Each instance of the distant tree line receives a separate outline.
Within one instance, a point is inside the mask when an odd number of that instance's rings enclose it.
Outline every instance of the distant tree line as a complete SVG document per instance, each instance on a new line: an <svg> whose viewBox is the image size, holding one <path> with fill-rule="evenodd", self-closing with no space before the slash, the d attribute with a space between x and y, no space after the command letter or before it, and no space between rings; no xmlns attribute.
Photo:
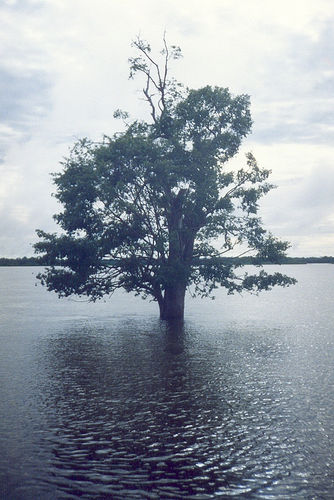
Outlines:
<svg viewBox="0 0 334 500"><path fill-rule="evenodd" d="M22 257L20 258L0 258L0 266L40 266L47 265L46 261L39 257Z"/></svg>
<svg viewBox="0 0 334 500"><path fill-rule="evenodd" d="M44 258L38 257L23 257L19 258L0 258L0 266L46 266L51 264ZM329 263L334 264L334 257L330 256L324 256L320 257L282 257L279 262L279 264L299 264L322 263ZM277 264L277 262L271 262L268 260L260 260L254 257L248 257L244 256L239 258L227 257L223 260L228 264L229 263L245 265L256 265ZM108 265L108 259L104 262Z"/></svg>
<svg viewBox="0 0 334 500"><path fill-rule="evenodd" d="M262 260L258 258L254 257L249 257L245 256L243 257L235 258L231 257L231 258L226 257L227 262L231 261L234 263L239 263L243 265L255 265L262 264L260 265L273 264L299 264L322 263L329 263L334 264L334 257L329 256L315 257L292 257L282 256L279 261L271 262L270 259Z"/></svg>

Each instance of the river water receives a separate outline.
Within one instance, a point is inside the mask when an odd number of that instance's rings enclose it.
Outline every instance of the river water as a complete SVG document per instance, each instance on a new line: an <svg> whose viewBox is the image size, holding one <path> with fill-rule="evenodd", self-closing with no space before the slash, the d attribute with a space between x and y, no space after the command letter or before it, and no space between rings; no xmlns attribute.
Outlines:
<svg viewBox="0 0 334 500"><path fill-rule="evenodd" d="M36 268L0 268L0 484L0 500L65 499L206 499L215 498L284 499L334 499L334 303L334 265L281 266L279 270L299 279L297 286L263 293L259 296L229 296L219 290L215 301L187 298L185 325L168 325L159 321L157 305L123 293L96 304L66 299L61 300L35 283Z"/></svg>

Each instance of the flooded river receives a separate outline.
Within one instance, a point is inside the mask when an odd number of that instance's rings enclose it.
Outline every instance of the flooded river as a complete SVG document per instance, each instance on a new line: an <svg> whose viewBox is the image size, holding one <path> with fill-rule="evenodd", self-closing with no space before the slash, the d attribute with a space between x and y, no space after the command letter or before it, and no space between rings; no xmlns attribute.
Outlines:
<svg viewBox="0 0 334 500"><path fill-rule="evenodd" d="M159 321L157 305L121 292L104 302L93 304L76 300L60 299L34 284L38 268L0 268L0 378L0 500L71 499L206 499L217 498L276 499L333 499L334 492L334 265L283 266L279 270L297 278L299 283L295 287L264 292L259 296L229 296L219 290L215 301L187 298L185 324L168 325Z"/></svg>

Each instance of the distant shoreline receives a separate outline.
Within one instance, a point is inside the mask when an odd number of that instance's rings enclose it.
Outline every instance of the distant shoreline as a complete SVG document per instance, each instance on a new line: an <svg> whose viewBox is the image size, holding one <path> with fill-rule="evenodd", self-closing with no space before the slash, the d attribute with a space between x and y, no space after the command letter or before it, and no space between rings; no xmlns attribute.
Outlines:
<svg viewBox="0 0 334 500"><path fill-rule="evenodd" d="M249 265L260 264L264 265L283 264L312 264L327 263L334 264L334 257L330 256L324 256L322 257L283 257L279 262L261 261L253 257L227 257L223 260L227 263L238 263L242 265ZM23 257L21 258L0 258L0 267L12 267L17 266L21 267L32 266L47 266L51 264L38 257Z"/></svg>

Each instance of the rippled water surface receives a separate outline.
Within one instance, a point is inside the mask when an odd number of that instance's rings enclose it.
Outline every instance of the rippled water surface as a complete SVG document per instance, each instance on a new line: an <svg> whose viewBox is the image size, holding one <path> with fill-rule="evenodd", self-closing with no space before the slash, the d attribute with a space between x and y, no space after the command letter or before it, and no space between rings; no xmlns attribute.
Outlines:
<svg viewBox="0 0 334 500"><path fill-rule="evenodd" d="M121 293L106 302L92 304L70 300L60 300L35 284L36 268L0 268L0 377L0 499L85 499L182 499L238 498L271 499L334 499L334 331L334 265L284 266L282 271L298 278L298 286L253 296L228 296L220 291L215 301L188 299L185 325L167 325L159 321L156 305Z"/></svg>

